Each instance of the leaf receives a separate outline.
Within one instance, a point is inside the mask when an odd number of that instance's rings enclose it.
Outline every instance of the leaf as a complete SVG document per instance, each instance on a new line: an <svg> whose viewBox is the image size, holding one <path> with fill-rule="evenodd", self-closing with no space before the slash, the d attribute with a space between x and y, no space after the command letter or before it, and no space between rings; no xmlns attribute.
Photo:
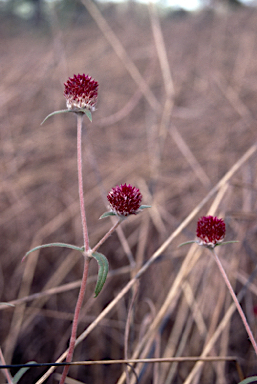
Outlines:
<svg viewBox="0 0 257 384"><path fill-rule="evenodd" d="M180 244L179 246L178 244L178 248L182 246L194 243L198 243L194 240L190 241L188 241Z"/></svg>
<svg viewBox="0 0 257 384"><path fill-rule="evenodd" d="M78 247L70 244L60 243L49 243L51 244L46 244L38 246L32 249L26 253L22 260L23 262L27 256L34 251L44 248L51 247L62 247L71 249L81 251L79 252L83 252L84 251L84 247Z"/></svg>
<svg viewBox="0 0 257 384"><path fill-rule="evenodd" d="M95 289L95 296L96 298L102 289L107 277L109 266L109 264L107 258L102 254L98 252L94 252L93 251L92 256L97 262L99 267L98 272L98 276L97 283Z"/></svg>
<svg viewBox="0 0 257 384"><path fill-rule="evenodd" d="M237 243L240 241L235 241L237 240L233 241L229 241L217 243L216 246L227 245L228 244Z"/></svg>
<svg viewBox="0 0 257 384"><path fill-rule="evenodd" d="M24 367L20 369L15 375L12 380L13 384L16 384L30 367ZM26 364L37 364L37 362L33 361L31 361Z"/></svg>
<svg viewBox="0 0 257 384"><path fill-rule="evenodd" d="M240 382L239 384L247 384L255 382L257 382L257 376L254 376L247 378Z"/></svg>
<svg viewBox="0 0 257 384"><path fill-rule="evenodd" d="M85 110L85 113L90 121L91 123L92 121L92 115L90 110Z"/></svg>
<svg viewBox="0 0 257 384"><path fill-rule="evenodd" d="M151 208L151 206L149 205L141 205L139 208L139 210L146 209L147 208Z"/></svg>
<svg viewBox="0 0 257 384"><path fill-rule="evenodd" d="M15 305L7 302L0 302L0 305L8 306L15 307Z"/></svg>
<svg viewBox="0 0 257 384"><path fill-rule="evenodd" d="M109 212L105 212L105 213L101 215L100 219L101 219L111 216L117 216L114 212L108 211Z"/></svg>
<svg viewBox="0 0 257 384"><path fill-rule="evenodd" d="M43 125L44 122L50 117L54 115L63 113L74 112L71 110L65 109L67 110L63 110L55 111L51 113L42 121L41 125Z"/></svg>
<svg viewBox="0 0 257 384"><path fill-rule="evenodd" d="M50 117L59 114L64 113L68 113L72 112L78 114L86 114L91 123L92 121L92 114L90 110L83 108L78 108L76 109L67 109L63 110L55 111L51 113L42 121L41 125Z"/></svg>

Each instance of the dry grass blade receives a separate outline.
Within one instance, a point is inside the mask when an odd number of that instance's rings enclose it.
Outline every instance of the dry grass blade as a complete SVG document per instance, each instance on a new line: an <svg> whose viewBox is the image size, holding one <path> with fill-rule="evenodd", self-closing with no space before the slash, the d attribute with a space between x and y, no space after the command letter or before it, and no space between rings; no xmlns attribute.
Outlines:
<svg viewBox="0 0 257 384"><path fill-rule="evenodd" d="M205 188L210 188L211 184L210 180L206 173L201 166L195 157L186 143L177 129L174 124L171 124L169 131L169 132L171 136L183 155L184 155L195 174L201 182Z"/></svg>
<svg viewBox="0 0 257 384"><path fill-rule="evenodd" d="M126 51L121 43L96 6L91 0L82 0L82 2L96 22L99 27L111 45L118 56L121 60L135 82L140 88L146 99L151 106L153 110L157 111L160 109L160 105L158 101L141 75L137 68L128 55Z"/></svg>
<svg viewBox="0 0 257 384"><path fill-rule="evenodd" d="M3 372L4 370L4 374L6 379L8 383L8 384L12 384L13 383L12 378L8 370L9 369L4 369ZM6 364L2 351L1 347L0 350L0 357L1 365L6 365Z"/></svg>

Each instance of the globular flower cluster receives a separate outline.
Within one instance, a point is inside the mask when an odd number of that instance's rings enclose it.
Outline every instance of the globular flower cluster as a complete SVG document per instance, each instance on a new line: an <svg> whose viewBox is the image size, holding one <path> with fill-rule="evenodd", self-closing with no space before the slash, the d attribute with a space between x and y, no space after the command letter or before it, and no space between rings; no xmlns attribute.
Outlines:
<svg viewBox="0 0 257 384"><path fill-rule="evenodd" d="M111 210L115 213L120 216L127 216L131 214L138 214L142 199L142 195L137 187L132 187L130 184L128 185L125 184L112 188L107 197L108 201L109 201Z"/></svg>
<svg viewBox="0 0 257 384"><path fill-rule="evenodd" d="M226 230L225 224L223 220L216 217L210 216L206 216L208 217L202 217L198 220L197 227L196 235L200 240L200 245L204 245L208 247L213 248L221 242L222 242L225 236Z"/></svg>
<svg viewBox="0 0 257 384"><path fill-rule="evenodd" d="M98 82L94 80L91 76L83 74L83 75L78 74L73 77L68 79L68 80L64 85L65 89L64 91L64 95L66 99L66 104L68 109L72 110L81 109L86 109L94 112L97 100L98 92Z"/></svg>

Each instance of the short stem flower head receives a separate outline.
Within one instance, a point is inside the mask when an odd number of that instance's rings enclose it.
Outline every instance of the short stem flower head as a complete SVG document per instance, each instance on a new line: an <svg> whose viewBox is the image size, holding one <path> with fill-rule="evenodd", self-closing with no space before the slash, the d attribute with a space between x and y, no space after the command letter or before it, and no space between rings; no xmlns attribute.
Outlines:
<svg viewBox="0 0 257 384"><path fill-rule="evenodd" d="M133 187L129 184L130 185L126 185L126 183L115 187L109 192L107 198L110 204L111 211L119 216L125 217L129 215L139 213L142 199L142 195L137 187Z"/></svg>
<svg viewBox="0 0 257 384"><path fill-rule="evenodd" d="M98 82L94 80L91 76L83 74L83 75L78 74L73 77L68 79L68 80L64 85L65 89L64 91L64 95L66 99L66 105L69 110L86 109L92 112L95 110L95 106L97 101L98 91Z"/></svg>
<svg viewBox="0 0 257 384"><path fill-rule="evenodd" d="M199 239L199 244L205 246L209 248L213 248L218 245L222 242L225 236L226 230L225 223L223 220L216 217L210 216L206 216L208 217L203 216L198 220L196 234Z"/></svg>

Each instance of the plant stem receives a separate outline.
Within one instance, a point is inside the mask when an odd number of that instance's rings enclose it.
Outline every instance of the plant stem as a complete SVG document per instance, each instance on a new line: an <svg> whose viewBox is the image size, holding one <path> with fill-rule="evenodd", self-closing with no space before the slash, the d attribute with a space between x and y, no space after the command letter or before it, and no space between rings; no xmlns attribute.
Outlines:
<svg viewBox="0 0 257 384"><path fill-rule="evenodd" d="M77 332L79 314L82 306L85 290L87 281L88 273L90 259L86 254L85 258L83 275L79 294L75 309L73 321L71 334L69 348L66 360L67 362L71 362L72 360L75 345ZM70 367L68 365L64 367L64 368L60 382L60 384L64 384L66 377Z"/></svg>
<svg viewBox="0 0 257 384"><path fill-rule="evenodd" d="M110 229L102 238L93 248L91 252L92 253L96 251L105 241L116 229L118 226L122 221L122 219L119 219Z"/></svg>
<svg viewBox="0 0 257 384"><path fill-rule="evenodd" d="M78 180L79 195L80 205L80 209L81 213L82 225L84 244L85 249L86 253L89 249L89 241L87 225L86 220L85 207L84 200L83 185L82 164L82 128L83 114L77 114L77 158Z"/></svg>
<svg viewBox="0 0 257 384"><path fill-rule="evenodd" d="M85 292L88 274L90 258L87 253L89 250L89 241L85 210L84 197L83 187L82 164L82 126L83 114L77 114L77 158L78 180L78 184L81 216L85 252L84 257L84 267L81 285L78 297L74 314L71 334L69 347L67 356L66 361L71 363L73 355L75 346L79 316L83 301ZM64 384L66 378L69 370L69 366L65 366L61 377L60 384Z"/></svg>
<svg viewBox="0 0 257 384"><path fill-rule="evenodd" d="M85 259L84 264L84 268L82 280L79 294L76 306L74 315L71 335L69 347L67 355L66 362L71 362L72 360L74 349L75 347L77 330L79 314L82 306L85 291L87 280L88 275L89 263L91 259L86 253L84 256ZM96 245L92 250L92 253L95 252L114 231L122 221L120 218L106 234ZM64 368L60 382L60 384L64 384L66 378L70 367L67 364Z"/></svg>
<svg viewBox="0 0 257 384"><path fill-rule="evenodd" d="M227 286L236 306L240 316L242 320L246 331L248 335L257 356L257 345L254 337L247 320L242 308L239 302L231 284L225 271L221 263L219 258L214 249L213 248L212 252L215 258L217 264L224 280Z"/></svg>

